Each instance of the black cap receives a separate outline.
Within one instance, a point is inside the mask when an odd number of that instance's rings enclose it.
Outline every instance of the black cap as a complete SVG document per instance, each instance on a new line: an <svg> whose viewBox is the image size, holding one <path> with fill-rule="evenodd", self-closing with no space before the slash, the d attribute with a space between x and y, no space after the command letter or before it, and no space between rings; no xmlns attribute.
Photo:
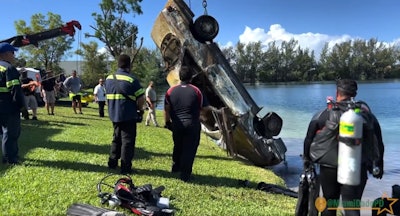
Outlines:
<svg viewBox="0 0 400 216"><path fill-rule="evenodd" d="M351 79L342 79L337 81L337 90L343 93L348 96L355 97L357 94L358 86L356 81Z"/></svg>

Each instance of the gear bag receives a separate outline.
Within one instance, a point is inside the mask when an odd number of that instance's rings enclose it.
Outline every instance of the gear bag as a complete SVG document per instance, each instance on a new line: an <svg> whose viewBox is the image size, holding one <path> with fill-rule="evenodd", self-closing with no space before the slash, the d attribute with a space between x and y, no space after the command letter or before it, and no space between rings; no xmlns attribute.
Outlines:
<svg viewBox="0 0 400 216"><path fill-rule="evenodd" d="M137 215L150 216L169 216L174 215L174 210L169 207L169 199L161 196L161 192L166 188L163 186L153 188L151 184L146 184L142 186L138 187L135 186L130 176L126 175L125 177L119 178L113 187L105 180L112 176L116 174L112 174L105 177L98 183L97 187L98 191L98 195L101 199L101 203L104 204L108 202L109 206L113 208L119 206L129 209L133 213ZM112 192L105 192L102 190L102 186L107 186L114 189Z"/></svg>

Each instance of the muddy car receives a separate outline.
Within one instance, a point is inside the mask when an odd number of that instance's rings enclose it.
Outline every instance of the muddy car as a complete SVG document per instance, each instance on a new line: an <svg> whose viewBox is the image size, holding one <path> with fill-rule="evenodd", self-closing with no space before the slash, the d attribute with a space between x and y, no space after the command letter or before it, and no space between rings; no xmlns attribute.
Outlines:
<svg viewBox="0 0 400 216"><path fill-rule="evenodd" d="M218 139L221 144L232 156L245 158L257 166L270 166L278 164L285 160L286 147L281 138L277 137L281 130L283 122L279 115L257 105L235 73L219 48L217 44L212 41L218 33L218 23L214 18L208 15L203 15L193 21L194 14L183 0L169 0L155 21L151 34L153 40L161 52L166 69L166 79L170 87L179 84L179 71L182 65L188 65L192 70L192 83L202 90L204 96L215 109L201 115L203 130L214 139Z"/></svg>

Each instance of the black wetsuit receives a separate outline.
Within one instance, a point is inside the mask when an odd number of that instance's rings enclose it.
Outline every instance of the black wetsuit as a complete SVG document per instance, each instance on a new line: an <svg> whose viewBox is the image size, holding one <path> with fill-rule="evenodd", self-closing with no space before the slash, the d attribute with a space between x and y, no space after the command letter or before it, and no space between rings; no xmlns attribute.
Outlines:
<svg viewBox="0 0 400 216"><path fill-rule="evenodd" d="M165 95L165 105L170 105L170 114L172 122L173 139L174 143L173 154L173 162L172 171L176 172L180 171L180 178L184 181L189 180L192 172L192 167L199 143L200 139L200 132L201 128L200 121L200 111L202 107L207 105L200 90L196 86L189 84L182 84L170 88Z"/></svg>
<svg viewBox="0 0 400 216"><path fill-rule="evenodd" d="M361 175L360 184L356 186L344 185L337 182L337 167L333 167L320 164L320 172L319 177L323 192L323 195L327 202L331 200L339 201L340 195L342 195L342 201L348 201L361 200L362 195L367 181L368 176L367 171L367 164L363 161L365 161L365 157L363 155L363 160L361 168ZM318 130L320 130L325 126L325 122L329 119L329 110L325 109L317 113L312 119L309 125L306 136L304 142L304 159L310 161L310 146ZM383 156L383 146L381 130L378 122L375 117L374 127L380 147ZM322 216L336 216L336 209L328 211L326 208L322 213ZM345 215L360 215L360 210L345 210ZM381 163L383 164L383 158Z"/></svg>

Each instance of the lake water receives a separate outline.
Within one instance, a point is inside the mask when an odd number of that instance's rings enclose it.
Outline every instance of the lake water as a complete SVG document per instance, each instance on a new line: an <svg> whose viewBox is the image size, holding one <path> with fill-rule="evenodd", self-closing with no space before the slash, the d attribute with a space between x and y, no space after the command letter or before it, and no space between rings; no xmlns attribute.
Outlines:
<svg viewBox="0 0 400 216"><path fill-rule="evenodd" d="M335 96L336 90L334 83L320 83L316 84L292 84L245 86L249 93L260 107L266 107L269 111L273 111L280 115L283 120L283 128L279 135L284 141L288 150L286 155L287 159L287 166L282 163L273 167L273 169L276 173L284 178L288 187L296 190L302 168L302 163L300 155L303 151L303 142L309 122L315 113L326 106L326 96ZM385 149L384 162L385 160L384 175L382 179L378 180L370 176L367 183L363 196L363 200L372 200L380 196L384 193L391 195L391 186L394 184L400 184L400 161L397 160L400 155L400 81L389 81L391 82L367 83L359 83L359 89L356 99L366 101L378 119L381 125ZM158 109L162 109L163 94L165 93L165 89L159 89L159 98Z"/></svg>
<svg viewBox="0 0 400 216"><path fill-rule="evenodd" d="M309 122L315 113L326 106L326 96L335 96L335 83L327 83L329 84L283 85L269 85L245 86L259 106L275 112L281 116L283 120L283 127L279 136L283 138L288 149L287 156L287 166L280 164L272 168L287 181L287 187L294 188L298 186L298 180L302 167L300 155L303 150L303 142ZM378 180L370 176L367 183L363 196L363 200L372 200L380 196L384 193L391 195L391 186L394 184L400 184L400 161L397 160L400 154L400 147L399 143L400 137L400 81L389 81L391 82L369 83L359 83L359 88L356 100L363 100L367 102L378 119L381 125L385 150L384 159L385 163L384 170L384 175L382 179Z"/></svg>

